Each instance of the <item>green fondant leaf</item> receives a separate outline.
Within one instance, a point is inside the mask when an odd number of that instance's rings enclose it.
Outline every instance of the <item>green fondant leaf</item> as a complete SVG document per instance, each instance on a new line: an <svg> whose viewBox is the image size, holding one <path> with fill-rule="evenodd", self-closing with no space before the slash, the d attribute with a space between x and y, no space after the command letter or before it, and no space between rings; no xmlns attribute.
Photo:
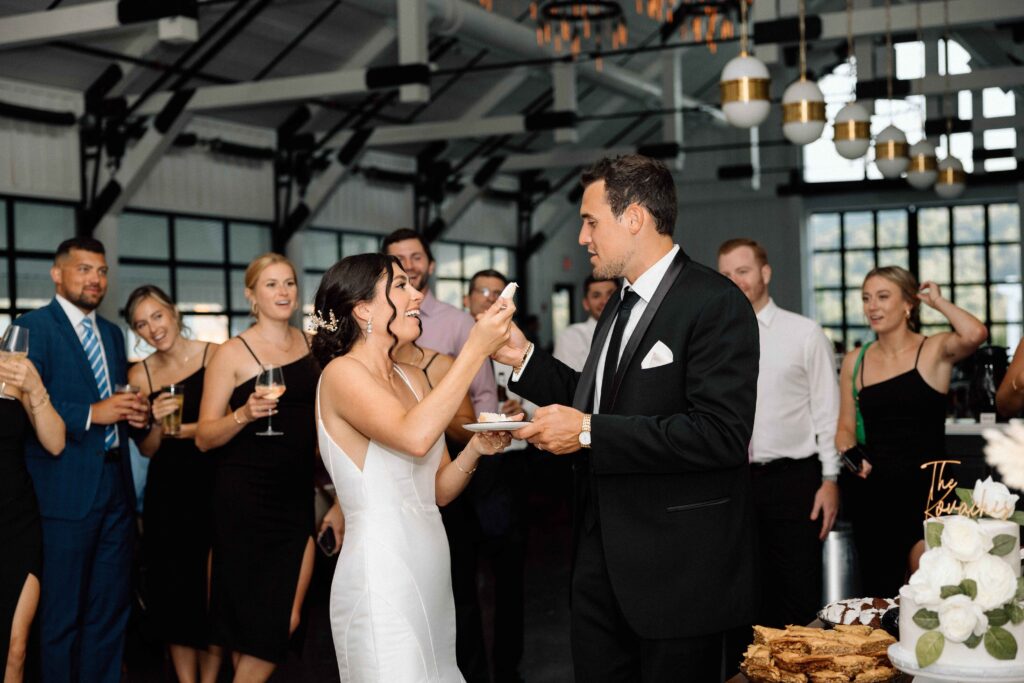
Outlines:
<svg viewBox="0 0 1024 683"><path fill-rule="evenodd" d="M973 600L977 595L977 584L975 580L971 579L964 579L959 585L962 593Z"/></svg>
<svg viewBox="0 0 1024 683"><path fill-rule="evenodd" d="M1016 625L1024 622L1024 611L1018 603L1014 602L1009 602L1004 608L1011 622Z"/></svg>
<svg viewBox="0 0 1024 683"><path fill-rule="evenodd" d="M973 496L973 490L965 488L956 488L955 492L958 498L969 508L974 505Z"/></svg>
<svg viewBox="0 0 1024 683"><path fill-rule="evenodd" d="M918 662L919 667L923 669L938 660L942 653L944 647L945 639L941 632L935 631L930 631L919 638L915 647L915 652Z"/></svg>
<svg viewBox="0 0 1024 683"><path fill-rule="evenodd" d="M988 619L990 626L997 627L1002 626L1009 621L1009 616L1007 612L1004 608L995 608L984 613Z"/></svg>
<svg viewBox="0 0 1024 683"><path fill-rule="evenodd" d="M1010 553L1014 548L1017 542L1015 537L1009 534L998 534L993 539L993 547L989 552L993 555L1001 557Z"/></svg>
<svg viewBox="0 0 1024 683"><path fill-rule="evenodd" d="M926 541L929 548L934 548L941 547L941 537L943 529L943 524L938 522L930 522L926 524Z"/></svg>
<svg viewBox="0 0 1024 683"><path fill-rule="evenodd" d="M991 627L985 634L984 639L985 650L993 657L1000 660L1012 660L1016 658L1017 650L1017 643L1013 636L1006 630L997 626Z"/></svg>
<svg viewBox="0 0 1024 683"><path fill-rule="evenodd" d="M964 645L971 649L976 648L982 641L983 637L981 635L973 634L964 641Z"/></svg>
<svg viewBox="0 0 1024 683"><path fill-rule="evenodd" d="M915 624L921 628L927 630L933 630L939 627L939 621L937 612L922 608L914 614L912 618Z"/></svg>
<svg viewBox="0 0 1024 683"><path fill-rule="evenodd" d="M1014 599L1017 602L1024 601L1024 576L1018 578L1017 583L1017 588L1016 593Z"/></svg>
<svg viewBox="0 0 1024 683"><path fill-rule="evenodd" d="M1007 519L1019 525L1024 525L1024 511L1016 511Z"/></svg>
<svg viewBox="0 0 1024 683"><path fill-rule="evenodd" d="M956 585L949 585L940 587L940 597L943 599L962 594L961 586Z"/></svg>

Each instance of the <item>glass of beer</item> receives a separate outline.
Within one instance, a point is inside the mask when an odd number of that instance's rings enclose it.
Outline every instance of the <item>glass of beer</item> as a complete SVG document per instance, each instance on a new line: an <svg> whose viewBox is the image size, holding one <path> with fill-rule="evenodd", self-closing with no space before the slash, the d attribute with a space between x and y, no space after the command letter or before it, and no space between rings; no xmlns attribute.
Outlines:
<svg viewBox="0 0 1024 683"><path fill-rule="evenodd" d="M164 388L163 392L170 395L174 400L176 404L176 409L171 413L162 418L162 428L164 435L173 436L179 435L181 431L183 405L184 399L184 384L173 384Z"/></svg>

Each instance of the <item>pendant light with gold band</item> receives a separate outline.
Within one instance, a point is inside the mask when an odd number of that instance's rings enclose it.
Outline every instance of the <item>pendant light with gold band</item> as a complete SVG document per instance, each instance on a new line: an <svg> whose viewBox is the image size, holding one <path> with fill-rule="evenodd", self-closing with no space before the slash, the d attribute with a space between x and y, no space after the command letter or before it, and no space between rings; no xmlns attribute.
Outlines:
<svg viewBox="0 0 1024 683"><path fill-rule="evenodd" d="M804 145L819 139L826 123L824 97L816 82L807 78L806 67L805 0L799 1L800 56L800 78L786 88L782 98L783 116L783 134L791 142L798 145Z"/></svg>
<svg viewBox="0 0 1024 683"><path fill-rule="evenodd" d="M966 187L967 174L961 161L951 154L952 135L952 92L950 78L949 57L951 40L950 35L948 0L944 0L945 39L944 54L945 90L943 97L943 109L946 116L946 157L936 165L938 173L935 185L935 191L942 199L952 199L963 193Z"/></svg>
<svg viewBox="0 0 1024 683"><path fill-rule="evenodd" d="M770 86L770 74L765 64L748 53L748 38L747 5L750 0L740 0L741 14L741 50L739 55L727 63L720 77L720 88L722 109L727 121L733 126L741 128L752 128L763 122L769 114L770 108L769 92Z"/></svg>
<svg viewBox="0 0 1024 683"><path fill-rule="evenodd" d="M870 112L862 105L856 102L856 84L857 76L853 34L852 32L853 0L847 0L847 53L850 72L853 78L853 99L836 113L833 130L833 140L837 153L844 158L852 160L864 156L870 145Z"/></svg>
<svg viewBox="0 0 1024 683"><path fill-rule="evenodd" d="M907 137L904 132L892 123L893 99L893 53L891 22L891 0L885 1L886 32L887 80L887 97L889 105L890 124L875 137L875 164L879 171L885 178L892 179L900 177L909 165Z"/></svg>

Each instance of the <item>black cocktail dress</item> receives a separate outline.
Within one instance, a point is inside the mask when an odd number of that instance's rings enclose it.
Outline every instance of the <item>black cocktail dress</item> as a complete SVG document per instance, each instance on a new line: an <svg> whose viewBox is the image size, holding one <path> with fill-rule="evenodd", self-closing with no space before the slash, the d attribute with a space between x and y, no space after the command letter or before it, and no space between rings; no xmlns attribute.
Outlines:
<svg viewBox="0 0 1024 683"><path fill-rule="evenodd" d="M213 641L229 649L280 664L288 652L291 611L306 544L314 532L314 502L313 475L316 450L316 434L314 417L315 393L320 370L310 354L282 367L286 388L273 419L273 429L284 433L280 436L257 436L268 426L265 418L246 425L217 455L214 503L214 541L211 609L214 633ZM232 411L244 405L255 388L255 377L236 387L229 402ZM249 349L259 366L259 358Z"/></svg>

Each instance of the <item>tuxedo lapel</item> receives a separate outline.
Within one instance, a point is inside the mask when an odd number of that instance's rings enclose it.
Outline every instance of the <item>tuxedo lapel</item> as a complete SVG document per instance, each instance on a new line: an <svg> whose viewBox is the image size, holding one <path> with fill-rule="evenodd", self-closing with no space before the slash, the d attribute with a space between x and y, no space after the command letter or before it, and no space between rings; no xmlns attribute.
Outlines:
<svg viewBox="0 0 1024 683"><path fill-rule="evenodd" d="M606 405L613 406L626 371L647 330L669 291L682 271L688 259L681 248L670 265L632 333L619 361L611 390L611 401Z"/></svg>
<svg viewBox="0 0 1024 683"><path fill-rule="evenodd" d="M99 400L99 392L96 381L83 348L82 344L66 314L55 298L50 305L50 311L67 353L73 357L77 366L83 374L83 378L87 380L85 386L91 387L94 394Z"/></svg>
<svg viewBox="0 0 1024 683"><path fill-rule="evenodd" d="M615 315L621 303L621 296L615 295L607 304L597 324L592 340L590 350L574 395L573 408L582 411L587 411L593 396L596 379L596 370L600 355L610 331L610 321L614 320Z"/></svg>

